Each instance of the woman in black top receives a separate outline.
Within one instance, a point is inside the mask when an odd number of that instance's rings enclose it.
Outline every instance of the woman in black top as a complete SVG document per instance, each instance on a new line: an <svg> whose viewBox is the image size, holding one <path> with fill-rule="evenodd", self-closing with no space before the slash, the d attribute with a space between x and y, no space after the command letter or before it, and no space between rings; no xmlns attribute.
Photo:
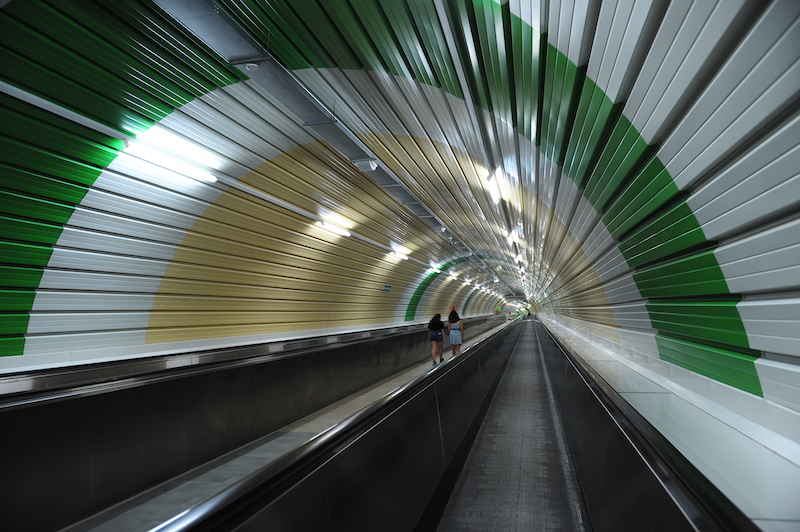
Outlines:
<svg viewBox="0 0 800 532"><path fill-rule="evenodd" d="M438 352L439 362L443 362L443 334L442 332L445 326L441 319L441 314L436 314L429 323L428 328L429 339L431 343L431 355L433 363L433 367L437 365L436 356Z"/></svg>

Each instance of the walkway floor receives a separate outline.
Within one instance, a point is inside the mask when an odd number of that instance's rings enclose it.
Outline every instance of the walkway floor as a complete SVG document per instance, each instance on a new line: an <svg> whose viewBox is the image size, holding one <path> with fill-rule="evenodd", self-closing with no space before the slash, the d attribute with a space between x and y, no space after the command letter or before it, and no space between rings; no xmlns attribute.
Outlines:
<svg viewBox="0 0 800 532"><path fill-rule="evenodd" d="M437 528L437 532L493 531L510 532L533 530L543 532L582 531L587 529L588 517L575 470L567 445L561 418L538 345L534 321L528 321L503 375Z"/></svg>

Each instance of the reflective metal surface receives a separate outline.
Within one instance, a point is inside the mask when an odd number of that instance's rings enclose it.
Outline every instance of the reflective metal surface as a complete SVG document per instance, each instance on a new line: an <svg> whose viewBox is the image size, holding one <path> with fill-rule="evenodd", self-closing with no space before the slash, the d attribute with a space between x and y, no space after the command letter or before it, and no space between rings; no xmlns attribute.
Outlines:
<svg viewBox="0 0 800 532"><path fill-rule="evenodd" d="M169 369L185 368L234 361L246 360L269 355L283 355L296 354L298 351L326 346L340 346L362 341L372 338L379 338L403 334L424 329L424 325L416 323L408 325L397 325L369 330L352 331L315 337L298 338L265 344L224 349L165 355L127 361L56 368L31 372L22 372L0 376L0 397L10 394L55 389L90 383L94 384L111 380L147 374ZM464 318L465 323L477 332L482 332L502 322L502 317Z"/></svg>

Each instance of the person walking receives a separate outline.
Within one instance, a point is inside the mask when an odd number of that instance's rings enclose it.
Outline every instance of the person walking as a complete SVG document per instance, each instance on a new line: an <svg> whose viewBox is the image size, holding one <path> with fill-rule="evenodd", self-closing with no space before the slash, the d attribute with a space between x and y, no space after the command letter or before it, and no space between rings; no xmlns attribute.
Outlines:
<svg viewBox="0 0 800 532"><path fill-rule="evenodd" d="M435 314L428 325L428 329L429 339L431 343L431 355L433 363L433 367L437 365L437 361L436 357L438 353L440 363L443 362L443 331L445 327L440 314Z"/></svg>
<svg viewBox="0 0 800 532"><path fill-rule="evenodd" d="M451 348L451 356L454 357L460 353L461 349L461 345L464 339L464 327L463 322L456 311L455 307L453 307L448 317L448 324Z"/></svg>

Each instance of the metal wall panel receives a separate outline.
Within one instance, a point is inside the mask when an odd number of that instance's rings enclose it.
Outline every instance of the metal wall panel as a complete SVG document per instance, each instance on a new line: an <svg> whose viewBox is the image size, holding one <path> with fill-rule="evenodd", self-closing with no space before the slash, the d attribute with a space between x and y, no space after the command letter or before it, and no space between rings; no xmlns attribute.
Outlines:
<svg viewBox="0 0 800 532"><path fill-rule="evenodd" d="M800 50L800 6L789 2L777 2L768 8L695 102L681 122L665 141L659 155L681 190L688 189L711 168L726 156L732 153L770 121L778 117L797 97L800 84Z"/></svg>

